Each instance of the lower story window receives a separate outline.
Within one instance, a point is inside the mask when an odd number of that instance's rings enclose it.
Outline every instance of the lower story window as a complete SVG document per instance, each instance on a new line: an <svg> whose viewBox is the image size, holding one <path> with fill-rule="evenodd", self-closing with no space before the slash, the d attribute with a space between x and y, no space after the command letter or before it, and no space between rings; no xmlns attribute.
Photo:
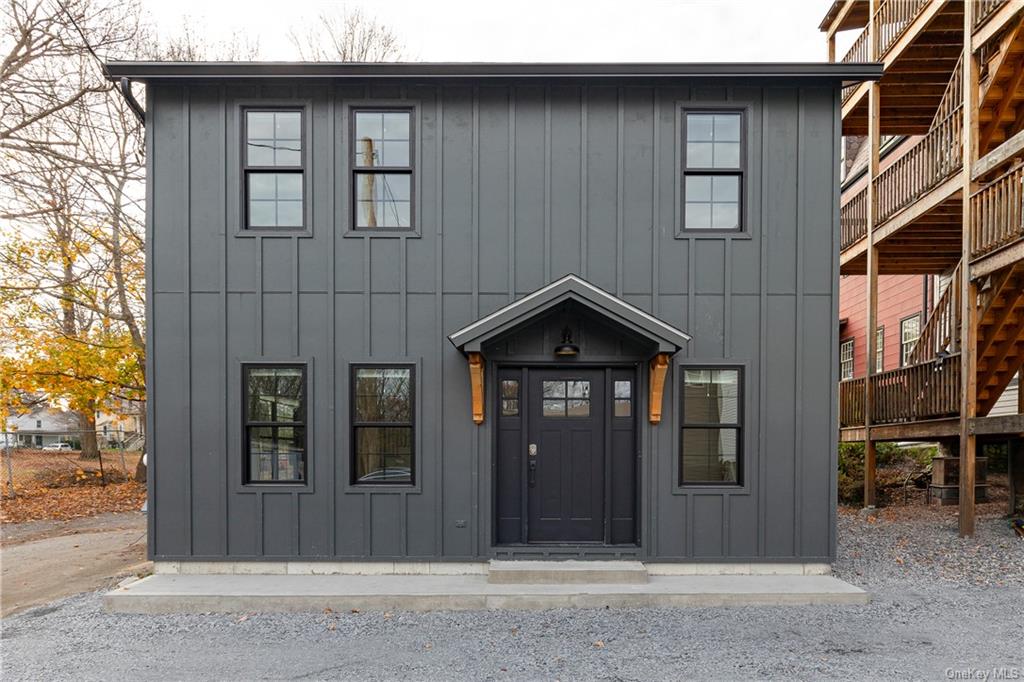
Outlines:
<svg viewBox="0 0 1024 682"><path fill-rule="evenodd" d="M854 375L854 339L850 338L841 342L840 347L840 380L852 379Z"/></svg>
<svg viewBox="0 0 1024 682"><path fill-rule="evenodd" d="M354 366L352 370L353 395L351 420L352 428L352 484L414 484L414 367L404 365L386 366Z"/></svg>
<svg viewBox="0 0 1024 682"><path fill-rule="evenodd" d="M245 420L244 429L245 469L244 478L246 483L300 483L306 480L307 447L306 442L306 370L304 365L253 365L243 365L243 376Z"/></svg>
<svg viewBox="0 0 1024 682"><path fill-rule="evenodd" d="M742 412L741 407L742 376L740 367L683 367L683 376L682 397L680 484L739 484L741 475Z"/></svg>

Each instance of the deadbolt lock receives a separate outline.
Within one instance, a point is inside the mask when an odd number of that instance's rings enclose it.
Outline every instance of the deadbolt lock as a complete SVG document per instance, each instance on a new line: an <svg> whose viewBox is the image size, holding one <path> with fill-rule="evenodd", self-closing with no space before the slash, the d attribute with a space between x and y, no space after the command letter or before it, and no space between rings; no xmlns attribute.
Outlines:
<svg viewBox="0 0 1024 682"><path fill-rule="evenodd" d="M536 444L531 443L528 447L528 454L530 457L534 457L538 454L538 449Z"/></svg>

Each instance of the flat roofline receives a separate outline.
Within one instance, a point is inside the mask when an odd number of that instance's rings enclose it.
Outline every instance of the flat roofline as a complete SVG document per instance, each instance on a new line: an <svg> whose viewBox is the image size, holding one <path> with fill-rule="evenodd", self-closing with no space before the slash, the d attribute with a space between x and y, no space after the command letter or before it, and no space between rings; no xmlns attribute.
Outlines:
<svg viewBox="0 0 1024 682"><path fill-rule="evenodd" d="M111 61L106 64L108 77L113 80L124 78L141 81L169 79L276 78L478 78L787 78L811 78L850 81L878 80L882 75L882 65L877 63L772 62L640 63L560 63L416 62L366 63L344 62L179 62Z"/></svg>

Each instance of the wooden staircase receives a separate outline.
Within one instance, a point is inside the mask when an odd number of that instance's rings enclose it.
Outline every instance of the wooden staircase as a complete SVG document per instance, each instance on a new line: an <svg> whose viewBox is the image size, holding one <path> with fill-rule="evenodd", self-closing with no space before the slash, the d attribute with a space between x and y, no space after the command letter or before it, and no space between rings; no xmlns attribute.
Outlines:
<svg viewBox="0 0 1024 682"><path fill-rule="evenodd" d="M979 297L977 364L978 416L987 416L1013 377L1024 365L1024 262L1019 261L985 278ZM943 356L947 357L960 352L960 286L961 266L957 265L951 277L948 285L929 316L916 345L908 359L909 366L927 363Z"/></svg>
<svg viewBox="0 0 1024 682"><path fill-rule="evenodd" d="M977 361L978 416L984 416L988 414L1008 384L1024 364L1024 263L1019 261L988 277L987 286L981 290L981 309L979 313Z"/></svg>

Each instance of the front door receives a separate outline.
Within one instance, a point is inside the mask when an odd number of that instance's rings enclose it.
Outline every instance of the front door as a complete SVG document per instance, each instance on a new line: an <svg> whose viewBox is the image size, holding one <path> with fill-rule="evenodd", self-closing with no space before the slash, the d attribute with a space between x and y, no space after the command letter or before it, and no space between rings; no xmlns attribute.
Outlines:
<svg viewBox="0 0 1024 682"><path fill-rule="evenodd" d="M605 378L603 370L585 369L544 370L529 369L526 401L528 410L526 486L527 492L528 542L604 542L605 440Z"/></svg>

